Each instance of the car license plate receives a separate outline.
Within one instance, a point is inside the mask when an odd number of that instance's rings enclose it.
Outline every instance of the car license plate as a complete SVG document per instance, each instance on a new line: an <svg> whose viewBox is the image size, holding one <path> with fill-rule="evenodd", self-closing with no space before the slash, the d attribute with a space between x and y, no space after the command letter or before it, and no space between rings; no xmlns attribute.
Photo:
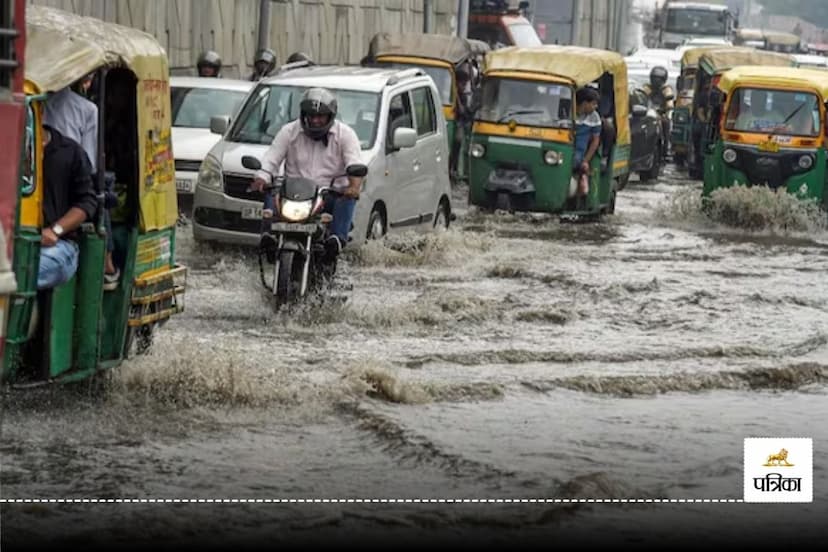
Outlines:
<svg viewBox="0 0 828 552"><path fill-rule="evenodd" d="M779 152L780 146L778 142L774 140L768 140L758 143L758 151L775 152Z"/></svg>
<svg viewBox="0 0 828 552"><path fill-rule="evenodd" d="M317 224L300 224L292 223L276 222L271 224L271 231L276 232L289 233L293 232L298 233L314 233L317 228Z"/></svg>
<svg viewBox="0 0 828 552"><path fill-rule="evenodd" d="M241 213L242 219L255 220L262 220L262 207L243 207Z"/></svg>
<svg viewBox="0 0 828 552"><path fill-rule="evenodd" d="M176 188L177 192L192 193L194 188L192 180L184 179L176 179Z"/></svg>

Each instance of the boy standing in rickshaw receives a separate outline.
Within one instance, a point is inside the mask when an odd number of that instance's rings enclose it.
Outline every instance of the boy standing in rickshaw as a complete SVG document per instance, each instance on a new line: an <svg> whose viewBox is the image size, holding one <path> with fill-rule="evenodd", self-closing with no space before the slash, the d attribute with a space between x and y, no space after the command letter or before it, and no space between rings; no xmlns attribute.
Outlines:
<svg viewBox="0 0 828 552"><path fill-rule="evenodd" d="M600 96L596 89L585 87L576 91L576 107L575 144L573 163L574 173L578 182L578 192L579 200L587 196L589 189L589 175L591 171L590 164L592 159L599 147L602 127L601 118L597 111Z"/></svg>

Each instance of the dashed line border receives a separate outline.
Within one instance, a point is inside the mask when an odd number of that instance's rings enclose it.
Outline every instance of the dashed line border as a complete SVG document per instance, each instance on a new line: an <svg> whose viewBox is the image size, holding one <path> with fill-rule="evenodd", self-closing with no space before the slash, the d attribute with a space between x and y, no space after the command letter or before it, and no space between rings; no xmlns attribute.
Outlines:
<svg viewBox="0 0 828 552"><path fill-rule="evenodd" d="M240 498L62 498L0 498L0 504L59 503L63 504L112 503L150 504L161 503L181 503L194 504L211 503L228 504L249 503L302 504L362 504L387 503L402 504L493 504L576 503L728 503L745 503L743 499L706 499L631 498L605 498L601 499L585 498L482 498L478 499L472 498L272 498L250 499Z"/></svg>

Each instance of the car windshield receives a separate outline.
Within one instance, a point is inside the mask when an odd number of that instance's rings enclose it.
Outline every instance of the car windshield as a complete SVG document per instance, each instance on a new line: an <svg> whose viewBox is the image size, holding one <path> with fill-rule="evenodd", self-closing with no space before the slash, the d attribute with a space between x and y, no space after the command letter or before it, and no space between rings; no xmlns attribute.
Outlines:
<svg viewBox="0 0 828 552"><path fill-rule="evenodd" d="M416 68L421 69L433 79L436 85L443 105L452 105L452 76L449 68L425 65L421 65L414 63L388 62L378 61L379 65L401 69Z"/></svg>
<svg viewBox="0 0 828 552"><path fill-rule="evenodd" d="M724 127L729 130L787 135L817 136L821 128L819 106L816 96L808 92L783 91L752 88L739 88L733 93Z"/></svg>
<svg viewBox="0 0 828 552"><path fill-rule="evenodd" d="M508 26L511 35L516 46L521 47L530 47L541 46L542 42L531 24L525 23L516 23Z"/></svg>
<svg viewBox="0 0 828 552"><path fill-rule="evenodd" d="M230 140L236 142L263 144L270 144L277 133L284 125L299 118L300 98L307 88L297 86L265 85L257 88L247 101L230 134ZM356 133L360 141L362 149L371 149L375 138L379 97L377 93L330 89L336 97L338 105L337 119L349 125Z"/></svg>
<svg viewBox="0 0 828 552"><path fill-rule="evenodd" d="M207 88L171 87L172 126L209 129L211 117L224 115L231 116L235 114L237 109L244 99L247 93L246 91Z"/></svg>
<svg viewBox="0 0 828 552"><path fill-rule="evenodd" d="M481 96L481 107L478 113L478 120L500 123L512 120L521 125L548 127L563 127L572 122L573 112L572 91L569 86L533 81L499 78L488 78L483 82Z"/></svg>
<svg viewBox="0 0 828 552"><path fill-rule="evenodd" d="M711 35L724 36L726 31L726 19L723 12L711 10L683 9L668 9L666 27L665 31L673 33L682 33L704 35Z"/></svg>

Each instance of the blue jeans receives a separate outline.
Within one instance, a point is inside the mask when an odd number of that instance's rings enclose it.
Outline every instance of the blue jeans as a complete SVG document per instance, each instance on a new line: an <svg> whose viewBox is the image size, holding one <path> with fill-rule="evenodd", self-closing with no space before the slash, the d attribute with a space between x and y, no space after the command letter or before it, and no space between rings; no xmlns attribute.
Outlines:
<svg viewBox="0 0 828 552"><path fill-rule="evenodd" d="M75 241L60 239L54 247L41 247L38 274L38 289L49 289L60 285L68 281L75 273L78 267L79 249Z"/></svg>

